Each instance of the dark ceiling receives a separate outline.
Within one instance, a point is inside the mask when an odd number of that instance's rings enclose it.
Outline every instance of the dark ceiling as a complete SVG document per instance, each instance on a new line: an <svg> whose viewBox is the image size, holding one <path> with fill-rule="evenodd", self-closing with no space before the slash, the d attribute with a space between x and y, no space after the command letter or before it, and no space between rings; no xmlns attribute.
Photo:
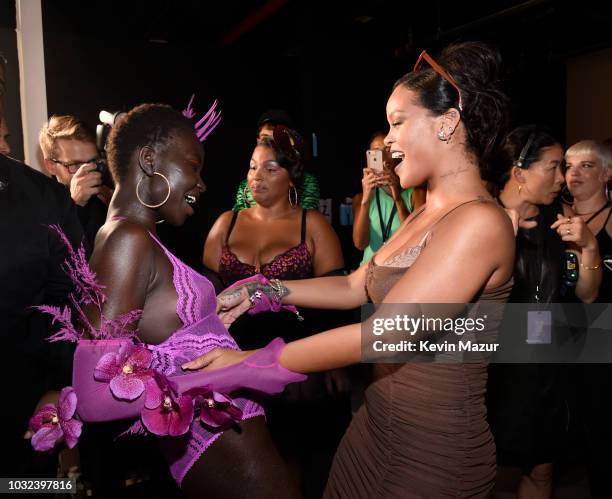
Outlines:
<svg viewBox="0 0 612 499"><path fill-rule="evenodd" d="M609 46L612 40L612 5L608 2L581 1L575 2L543 0L519 1L461 2L441 1L421 2L364 0L349 2L313 0L208 1L178 0L92 1L63 0L59 2L43 2L45 30L52 32L74 32L83 37L98 39L160 42L178 46L196 46L205 53L210 50L255 50L263 43L276 54L294 55L301 46L312 43L313 37L334 40L342 39L359 42L367 40L378 45L402 49L434 45L467 37L492 37L522 45L521 39L541 40L558 54Z"/></svg>
<svg viewBox="0 0 612 499"><path fill-rule="evenodd" d="M144 101L164 101L178 107L184 105L193 91L197 93L196 103L203 107L216 96L224 109L225 123L211 140L211 152L245 145L234 161L243 165L250 148L258 115L269 107L287 108L304 134L318 133L322 164L337 175L327 183L334 192L342 185L336 166L359 163L366 139L374 129L385 128L384 105L393 81L410 69L423 47L434 53L451 41L477 39L498 45L504 59L506 84L513 103L515 122L539 121L548 124L562 139L565 132L565 62L568 57L612 46L612 2L565 2L548 0L472 2L440 1L421 2L364 0L348 2L316 0L202 1L152 0L89 2L67 0L42 3L44 28L49 113L74 113L94 123L100 108L126 108ZM351 178L347 190L359 187L358 178Z"/></svg>
<svg viewBox="0 0 612 499"><path fill-rule="evenodd" d="M540 122L549 126L562 141L565 133L566 62L569 57L612 47L612 2L535 0L529 1L434 1L424 2L359 0L347 2L317 0L199 1L190 0L42 1L48 110L50 114L75 114L95 126L99 109L125 109L142 102L166 102L180 108L194 91L200 109L217 97L223 109L224 121L206 143L205 180L208 184L207 223L232 204L234 187L244 175L253 144L257 117L268 108L279 107L288 110L307 139L317 134L320 156L311 168L321 180L323 195L340 199L358 192L367 138L374 130L386 128L384 106L393 82L410 69L422 48L435 53L451 41L480 40L498 45L504 60L506 88L512 100L514 123ZM0 0L0 22L3 28L15 28L14 0Z"/></svg>

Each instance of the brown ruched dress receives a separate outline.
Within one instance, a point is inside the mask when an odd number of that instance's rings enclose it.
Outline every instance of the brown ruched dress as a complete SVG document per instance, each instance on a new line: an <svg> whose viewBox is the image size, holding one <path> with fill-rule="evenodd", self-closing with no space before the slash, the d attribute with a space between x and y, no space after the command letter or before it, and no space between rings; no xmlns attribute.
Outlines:
<svg viewBox="0 0 612 499"><path fill-rule="evenodd" d="M466 363L444 364L434 363L378 364L374 365L374 381L365 392L365 402L351 423L337 451L325 493L326 498L356 499L361 498L443 498L486 497L494 485L496 470L495 444L487 423L484 399L487 376L487 363ZM374 258L369 261L366 283L368 293L374 303L379 303L409 267L375 265ZM506 302L512 287L512 280L503 285L483 291L473 302Z"/></svg>

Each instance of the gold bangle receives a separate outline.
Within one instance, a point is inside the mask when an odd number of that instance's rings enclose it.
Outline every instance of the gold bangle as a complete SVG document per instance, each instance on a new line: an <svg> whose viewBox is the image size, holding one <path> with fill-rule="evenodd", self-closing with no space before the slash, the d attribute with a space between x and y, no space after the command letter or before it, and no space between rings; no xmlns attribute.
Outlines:
<svg viewBox="0 0 612 499"><path fill-rule="evenodd" d="M600 268L600 264L597 264L593 266L587 266L582 263L580 263L580 267L584 269L585 270L597 270Z"/></svg>

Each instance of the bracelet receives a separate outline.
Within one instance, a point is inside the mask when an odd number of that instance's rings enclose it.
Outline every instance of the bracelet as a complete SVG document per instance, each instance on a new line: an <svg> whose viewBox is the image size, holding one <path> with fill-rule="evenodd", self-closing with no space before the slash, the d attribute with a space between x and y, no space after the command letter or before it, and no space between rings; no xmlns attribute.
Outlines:
<svg viewBox="0 0 612 499"><path fill-rule="evenodd" d="M277 301L280 303L284 295L284 287L281 280L277 279L271 279L269 282L270 287L271 287Z"/></svg>
<svg viewBox="0 0 612 499"><path fill-rule="evenodd" d="M587 266L582 263L580 263L580 267L585 270L597 270L600 268L600 264L597 264L593 266Z"/></svg>

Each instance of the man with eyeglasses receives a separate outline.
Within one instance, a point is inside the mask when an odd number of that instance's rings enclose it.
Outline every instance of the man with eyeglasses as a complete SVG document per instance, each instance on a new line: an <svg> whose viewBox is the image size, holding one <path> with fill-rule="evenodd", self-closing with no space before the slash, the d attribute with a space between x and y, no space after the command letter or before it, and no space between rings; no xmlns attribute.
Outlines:
<svg viewBox="0 0 612 499"><path fill-rule="evenodd" d="M43 154L45 167L50 175L55 176L56 180L68 188L72 199L75 203L87 242L89 251L93 249L96 234L98 230L105 222L108 203L113 192L108 186L103 185L101 173L97 171L96 162L99 158L94 134L88 129L84 123L74 116L65 116L52 116L42 128L39 134L39 143Z"/></svg>

